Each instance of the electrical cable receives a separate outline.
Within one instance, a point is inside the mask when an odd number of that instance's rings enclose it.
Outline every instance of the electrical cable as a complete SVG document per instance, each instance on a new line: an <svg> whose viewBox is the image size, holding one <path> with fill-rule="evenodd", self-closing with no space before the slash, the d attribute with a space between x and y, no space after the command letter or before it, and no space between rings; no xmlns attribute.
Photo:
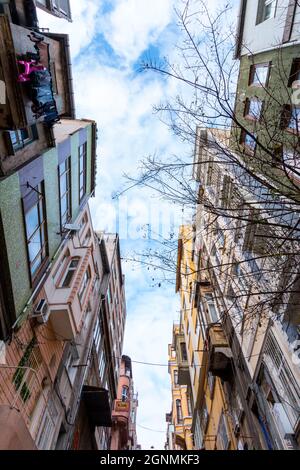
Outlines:
<svg viewBox="0 0 300 470"><path fill-rule="evenodd" d="M159 430L155 430L151 428L144 426L141 425L136 423L136 426L143 429L156 433L161 433L166 434L166 430L164 431Z"/></svg>

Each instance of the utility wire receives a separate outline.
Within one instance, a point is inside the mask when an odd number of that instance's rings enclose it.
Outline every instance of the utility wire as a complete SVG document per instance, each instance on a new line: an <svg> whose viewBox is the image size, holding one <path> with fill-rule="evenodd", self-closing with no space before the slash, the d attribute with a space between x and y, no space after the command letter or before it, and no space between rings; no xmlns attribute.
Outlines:
<svg viewBox="0 0 300 470"><path fill-rule="evenodd" d="M135 425L138 426L140 428L153 432L157 433L161 433L166 434L167 431L155 430L151 428L147 427L137 424Z"/></svg>

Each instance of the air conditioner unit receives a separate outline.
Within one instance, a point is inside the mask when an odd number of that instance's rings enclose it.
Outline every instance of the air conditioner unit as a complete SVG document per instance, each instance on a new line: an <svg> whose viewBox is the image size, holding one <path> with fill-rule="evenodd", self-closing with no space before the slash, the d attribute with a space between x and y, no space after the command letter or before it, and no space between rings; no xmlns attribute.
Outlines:
<svg viewBox="0 0 300 470"><path fill-rule="evenodd" d="M32 318L34 318L39 322L37 323L43 324L47 322L49 318L50 314L50 311L49 306L46 300L45 299L41 299L35 309L32 315Z"/></svg>
<svg viewBox="0 0 300 470"><path fill-rule="evenodd" d="M74 234L79 232L81 228L79 225L73 224L66 224L64 225L64 229L65 231L69 231L73 233L74 233Z"/></svg>

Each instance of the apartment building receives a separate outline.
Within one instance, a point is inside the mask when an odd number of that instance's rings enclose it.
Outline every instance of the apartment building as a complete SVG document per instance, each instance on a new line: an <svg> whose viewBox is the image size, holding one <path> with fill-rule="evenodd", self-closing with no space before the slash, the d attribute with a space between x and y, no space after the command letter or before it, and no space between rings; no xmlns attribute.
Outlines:
<svg viewBox="0 0 300 470"><path fill-rule="evenodd" d="M66 127L62 121L54 130L57 146L41 155L1 182L0 200L1 228L1 340L6 352L6 362L1 367L1 397L2 423L16 420L24 424L12 425L11 432L14 433L23 428L28 438L19 442L21 449L28 441L38 448L54 448L59 435L70 435L62 421L60 430L56 426L62 419L59 415L59 408L63 408L65 419L69 427L76 414L76 403L81 391L80 386L74 387L74 383L83 382L84 368L74 366L72 361L87 361L86 354L90 347L86 342L93 336L91 330L91 312L98 309L100 269L92 259L97 245L94 238L87 202L94 190L95 168L96 124L92 121L67 120ZM18 441L7 433L1 433L8 440L1 444L3 449L8 445L18 446Z"/></svg>
<svg viewBox="0 0 300 470"><path fill-rule="evenodd" d="M171 380L172 404L171 412L166 415L166 420L168 424L168 428L167 443L166 447L171 450L193 450L193 439L191 430L192 420L192 403L191 390L188 372L186 345L181 325L173 324L173 333L172 343L168 347L169 351L168 370Z"/></svg>
<svg viewBox="0 0 300 470"><path fill-rule="evenodd" d="M220 151L228 141L228 134L224 134L222 143L222 133L207 129L198 129L195 159L195 177L199 184L199 203L194 224L195 235L190 237L193 244L191 251L196 266L197 280L191 287L204 330L202 334L206 341L209 368L215 376L215 368L224 369L221 375L221 384L227 397L227 402L230 418L226 421L227 441L233 442L231 426L236 436L237 448L294 449L299 448L299 423L300 373L297 352L299 337L299 313L298 265L299 241L296 233L289 247L291 254L285 253L279 258L278 248L284 243L291 226L297 223L299 215L292 203L277 197L265 186L253 178L238 165L228 160L228 155ZM217 339L212 339L216 327Z"/></svg>
<svg viewBox="0 0 300 470"><path fill-rule="evenodd" d="M240 70L239 74L235 108L235 118L232 128L232 144L244 157L249 164L258 171L266 175L287 194L297 195L297 190L294 185L299 183L299 175L297 170L299 163L300 96L299 90L300 70L300 8L298 0L241 0L236 47L236 56L240 61Z"/></svg>
<svg viewBox="0 0 300 470"><path fill-rule="evenodd" d="M132 365L130 357L123 355L121 359L119 380L118 384L117 397L114 403L112 414L111 450L137 450L139 447L137 443L136 422L136 418L138 403L137 394L134 393L133 377L132 372Z"/></svg>

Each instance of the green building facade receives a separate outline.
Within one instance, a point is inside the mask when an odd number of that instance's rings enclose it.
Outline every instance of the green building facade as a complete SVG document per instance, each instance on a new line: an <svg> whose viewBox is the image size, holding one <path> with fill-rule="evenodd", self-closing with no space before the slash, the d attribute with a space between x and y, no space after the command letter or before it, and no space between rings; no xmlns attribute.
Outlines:
<svg viewBox="0 0 300 470"><path fill-rule="evenodd" d="M88 121L85 126L80 128L74 133L58 143L56 147L49 150L15 173L0 182L0 219L1 303L0 316L1 322L0 339L5 339L10 329L22 314L33 292L37 288L55 255L64 237L68 234L69 224L73 224L81 210L95 190L95 172L96 124Z"/></svg>

